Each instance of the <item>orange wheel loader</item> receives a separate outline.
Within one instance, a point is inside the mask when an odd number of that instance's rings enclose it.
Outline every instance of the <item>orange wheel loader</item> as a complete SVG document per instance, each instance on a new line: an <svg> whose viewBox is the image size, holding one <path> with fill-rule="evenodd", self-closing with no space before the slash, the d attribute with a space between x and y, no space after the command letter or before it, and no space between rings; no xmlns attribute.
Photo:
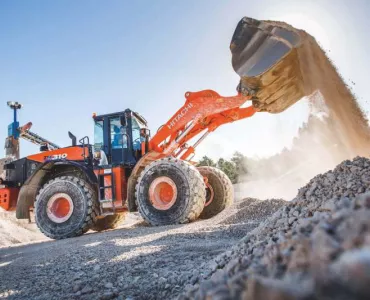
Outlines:
<svg viewBox="0 0 370 300"><path fill-rule="evenodd" d="M233 186L223 171L210 167L196 167L191 160L198 145L212 132L222 125L250 117L257 111L269 111L268 103L279 100L287 107L297 100L290 98L285 100L283 91L274 101L267 101L261 83L265 83L263 73L275 78L274 66L279 66L279 76L287 76L283 71L286 66L281 66L281 60L292 52L299 41L291 38L296 37L294 32L277 26L267 27L255 20L244 18L237 27L231 43L234 70L242 77L235 96L224 97L211 90L185 93L185 104L152 136L145 119L139 114L128 109L123 111L104 115L93 115L94 129L94 140L91 145L88 137L81 138L78 144L75 136L70 133L71 146L62 148L29 131L30 123L20 128L17 118L18 103L9 103L14 112L14 122L9 126L7 142L7 157L12 157L11 161L3 162L3 174L0 184L0 206L6 210L15 210L17 219L29 219L32 210L37 224L46 236L55 239L62 239L81 235L90 229L98 231L113 228L124 218L125 212L139 211L145 221L153 225L161 225L187 223L199 218L211 218L233 202ZM40 153L19 159L18 139L22 137L41 146ZM251 101L250 107L244 107L247 101Z"/></svg>

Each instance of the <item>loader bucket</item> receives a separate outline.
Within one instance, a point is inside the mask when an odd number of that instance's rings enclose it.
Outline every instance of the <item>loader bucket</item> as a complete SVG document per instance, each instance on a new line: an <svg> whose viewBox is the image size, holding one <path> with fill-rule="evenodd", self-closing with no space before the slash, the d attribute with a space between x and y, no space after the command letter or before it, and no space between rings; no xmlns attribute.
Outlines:
<svg viewBox="0 0 370 300"><path fill-rule="evenodd" d="M304 96L304 88L299 59L297 50L305 40L306 33L283 23L270 21L260 21L245 17L238 24L236 28L230 45L230 49L232 53L232 64L235 71L241 78L240 86L241 91L253 95L254 100L253 103L255 107L261 111L266 111L272 113L278 113L284 110L296 102Z"/></svg>
<svg viewBox="0 0 370 300"><path fill-rule="evenodd" d="M239 88L242 93L251 95L254 107L258 110L273 113L282 112L305 96L309 99L312 106L318 105L318 109L322 109L322 104L315 103L315 95L320 95L329 114L330 120L336 127L339 133L337 137L339 142L351 156L359 155L368 157L370 144L370 131L367 118L350 90L325 52L311 35L302 30L297 29L283 22L267 21L260 21L245 17L238 24L232 39L230 47L232 54L232 66L241 78Z"/></svg>

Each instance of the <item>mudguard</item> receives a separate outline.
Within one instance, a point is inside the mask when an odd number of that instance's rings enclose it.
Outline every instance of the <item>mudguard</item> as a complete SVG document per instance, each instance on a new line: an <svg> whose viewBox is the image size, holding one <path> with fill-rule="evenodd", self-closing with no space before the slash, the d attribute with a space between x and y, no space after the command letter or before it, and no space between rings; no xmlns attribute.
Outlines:
<svg viewBox="0 0 370 300"><path fill-rule="evenodd" d="M16 217L19 219L29 219L30 215L29 210L34 204L35 199L38 192L42 185L49 179L54 175L58 174L61 170L72 169L76 169L82 172L85 176L88 182L93 185L97 184L97 179L91 167L85 165L78 162L63 160L54 160L52 161L48 161L39 166L35 172L30 176L20 190L18 197L16 209Z"/></svg>

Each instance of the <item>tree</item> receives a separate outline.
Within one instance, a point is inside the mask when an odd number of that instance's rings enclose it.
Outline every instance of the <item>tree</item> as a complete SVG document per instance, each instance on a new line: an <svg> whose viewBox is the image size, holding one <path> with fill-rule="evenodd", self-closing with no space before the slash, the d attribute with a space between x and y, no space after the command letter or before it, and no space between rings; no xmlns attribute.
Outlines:
<svg viewBox="0 0 370 300"><path fill-rule="evenodd" d="M203 156L201 160L198 162L197 166L207 166L216 167L223 171L229 178L230 179L232 183L237 183L240 174L247 174L247 168L245 163L246 159L244 155L239 152L235 152L233 156L230 161L223 158L221 158L215 163L212 159L207 156Z"/></svg>
<svg viewBox="0 0 370 300"><path fill-rule="evenodd" d="M210 158L207 156L203 156L201 160L199 161L197 166L207 166L216 167L216 163Z"/></svg>
<svg viewBox="0 0 370 300"><path fill-rule="evenodd" d="M232 183L236 183L238 179L238 175L237 171L236 166L233 162L225 160L226 159L220 158L217 163L217 167L221 170L228 176Z"/></svg>
<svg viewBox="0 0 370 300"><path fill-rule="evenodd" d="M246 160L247 158L241 153L237 151L232 155L231 161L235 164L237 173L239 175L244 175L248 174L248 172L246 164Z"/></svg>

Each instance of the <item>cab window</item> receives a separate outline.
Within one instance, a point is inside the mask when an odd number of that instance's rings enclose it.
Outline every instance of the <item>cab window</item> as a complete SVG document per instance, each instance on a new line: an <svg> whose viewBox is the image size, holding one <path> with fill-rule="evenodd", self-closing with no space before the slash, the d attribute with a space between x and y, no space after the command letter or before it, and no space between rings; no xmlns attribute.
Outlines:
<svg viewBox="0 0 370 300"><path fill-rule="evenodd" d="M95 122L94 131L94 151L98 151L102 150L103 144L104 143L103 136L103 121L97 121Z"/></svg>
<svg viewBox="0 0 370 300"><path fill-rule="evenodd" d="M133 145L133 149L136 150L140 150L141 148L140 128L140 126L136 118L132 118L132 129Z"/></svg>
<svg viewBox="0 0 370 300"><path fill-rule="evenodd" d="M118 149L127 148L127 141L126 128L123 126L121 126L119 117L115 117L110 119L110 135L111 139L112 149Z"/></svg>

